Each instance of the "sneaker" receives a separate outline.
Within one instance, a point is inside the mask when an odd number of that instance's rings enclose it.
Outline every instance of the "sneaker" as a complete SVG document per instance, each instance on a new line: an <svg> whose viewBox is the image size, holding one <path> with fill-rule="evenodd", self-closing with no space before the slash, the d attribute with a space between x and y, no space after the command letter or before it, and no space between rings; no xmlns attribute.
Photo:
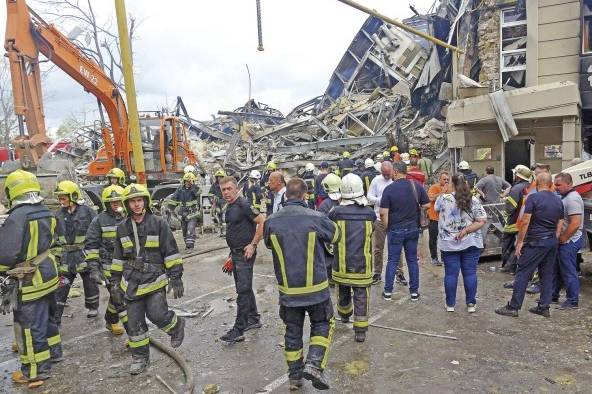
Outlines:
<svg viewBox="0 0 592 394"><path fill-rule="evenodd" d="M373 285L378 283L382 281L381 274L374 274L372 278L372 283Z"/></svg>
<svg viewBox="0 0 592 394"><path fill-rule="evenodd" d="M98 310L96 309L89 309L87 313L87 318L94 318L98 316Z"/></svg>
<svg viewBox="0 0 592 394"><path fill-rule="evenodd" d="M437 259L432 259L432 265L437 266L441 266L443 265L442 262L441 262Z"/></svg>
<svg viewBox="0 0 592 394"><path fill-rule="evenodd" d="M184 339L185 318L179 316L176 324L171 334L170 343L172 348L178 348L182 343Z"/></svg>
<svg viewBox="0 0 592 394"><path fill-rule="evenodd" d="M262 327L262 324L260 320L250 320L247 326L243 331L245 332L254 329L258 329Z"/></svg>
<svg viewBox="0 0 592 394"><path fill-rule="evenodd" d="M392 300L392 293L388 292L384 292L384 290L382 294L383 299L388 300L388 301Z"/></svg>
<svg viewBox="0 0 592 394"><path fill-rule="evenodd" d="M449 312L455 312L455 307L453 306L446 306L446 311Z"/></svg>
<svg viewBox="0 0 592 394"><path fill-rule="evenodd" d="M397 284L404 285L402 286L407 286L408 284L407 279L406 281L405 275L401 272L400 272L396 274L396 278L395 279Z"/></svg>
<svg viewBox="0 0 592 394"><path fill-rule="evenodd" d="M362 331L356 331L354 335L354 338L356 342L364 342L366 338L366 333Z"/></svg>
<svg viewBox="0 0 592 394"><path fill-rule="evenodd" d="M133 358L130 367L129 373L132 375L137 375L142 373L146 370L150 363L149 359L147 358L139 357L137 358Z"/></svg>
<svg viewBox="0 0 592 394"><path fill-rule="evenodd" d="M418 293L411 293L410 297L411 301L418 301L420 298L420 294Z"/></svg>
<svg viewBox="0 0 592 394"><path fill-rule="evenodd" d="M541 308L541 307L537 305L537 306L529 308L529 310L528 311L534 314L540 315L547 318L550 318L550 313L549 308Z"/></svg>
<svg viewBox="0 0 592 394"><path fill-rule="evenodd" d="M289 381L289 390L292 391L298 390L302 387L303 383L303 382L302 378L290 378Z"/></svg>
<svg viewBox="0 0 592 394"><path fill-rule="evenodd" d="M476 305L474 304L467 304L467 312L470 313L475 313L476 311Z"/></svg>
<svg viewBox="0 0 592 394"><path fill-rule="evenodd" d="M512 282L508 282L504 283L503 287L506 289L513 289L514 284L513 280Z"/></svg>
<svg viewBox="0 0 592 394"><path fill-rule="evenodd" d="M219 338L222 341L230 344L239 342L244 341L245 338L241 332L235 328L233 328L230 330L225 334Z"/></svg>
<svg viewBox="0 0 592 394"><path fill-rule="evenodd" d="M540 288L538 284L531 284L526 290L527 293L530 294L536 294L540 293Z"/></svg>
<svg viewBox="0 0 592 394"><path fill-rule="evenodd" d="M496 309L495 308L495 313L500 315L514 317L518 317L518 310L510 308L511 307L507 304L503 306Z"/></svg>
<svg viewBox="0 0 592 394"><path fill-rule="evenodd" d="M330 387L326 378L323 372L318 368L310 364L306 364L303 371L303 377L308 380L312 382L313 387L319 390L328 390Z"/></svg>
<svg viewBox="0 0 592 394"><path fill-rule="evenodd" d="M557 309L564 310L568 310L579 309L579 305L576 303L571 302L566 300L567 301L565 301L559 305Z"/></svg>

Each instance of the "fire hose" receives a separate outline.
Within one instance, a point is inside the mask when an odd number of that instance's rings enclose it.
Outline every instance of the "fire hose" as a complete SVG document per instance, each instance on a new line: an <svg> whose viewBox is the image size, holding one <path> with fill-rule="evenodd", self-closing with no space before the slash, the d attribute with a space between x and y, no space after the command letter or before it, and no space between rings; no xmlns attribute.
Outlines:
<svg viewBox="0 0 592 394"><path fill-rule="evenodd" d="M184 394L192 394L195 388L195 384L193 375L189 366L182 356L169 346L154 338L155 337L150 337L150 342L154 347L173 359L181 368L186 377L186 381L185 386L182 392ZM170 391L175 394L178 393L161 378L157 380L159 380ZM158 374L156 378L159 378Z"/></svg>

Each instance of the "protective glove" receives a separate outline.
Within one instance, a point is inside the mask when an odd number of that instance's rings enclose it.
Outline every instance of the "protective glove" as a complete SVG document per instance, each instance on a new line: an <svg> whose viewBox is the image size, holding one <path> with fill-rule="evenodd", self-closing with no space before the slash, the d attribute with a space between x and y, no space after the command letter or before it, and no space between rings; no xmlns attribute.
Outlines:
<svg viewBox="0 0 592 394"><path fill-rule="evenodd" d="M232 273L234 267L233 266L233 262L231 257L229 256L224 263L222 268L222 272L225 273L230 276Z"/></svg>
<svg viewBox="0 0 592 394"><path fill-rule="evenodd" d="M169 281L169 293L172 289L174 299L177 299L183 297L184 291L183 283L181 278L179 277L177 278L171 278Z"/></svg>
<svg viewBox="0 0 592 394"><path fill-rule="evenodd" d="M92 281L98 284L102 284L103 282L103 276L99 269L97 267L93 267L90 269L90 273L89 276Z"/></svg>
<svg viewBox="0 0 592 394"><path fill-rule="evenodd" d="M112 284L111 291L111 298L113 302L113 304L118 305L123 305L125 302L125 295L123 291L120 286L120 282L119 281L117 282Z"/></svg>

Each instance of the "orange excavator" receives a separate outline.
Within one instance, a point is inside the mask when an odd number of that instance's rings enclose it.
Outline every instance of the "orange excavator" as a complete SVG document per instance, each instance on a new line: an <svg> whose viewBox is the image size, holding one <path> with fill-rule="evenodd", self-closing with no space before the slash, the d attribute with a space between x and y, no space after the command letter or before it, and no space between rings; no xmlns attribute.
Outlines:
<svg viewBox="0 0 592 394"><path fill-rule="evenodd" d="M53 25L47 23L26 5L25 0L6 0L7 16L5 47L10 64L15 112L18 119L19 135L13 142L23 167L36 170L42 156L48 149L49 140L46 133L39 62L39 52L77 82L88 92L95 96L108 115L110 125L102 124L102 138L105 145L98 150L95 158L88 166L88 178L99 180L113 167L122 168L128 177L134 174L128 119L125 103L116 84L106 75L96 61L86 55ZM186 164L196 165L196 158L189 146L187 127L172 115L140 118L147 182L152 185L180 178Z"/></svg>

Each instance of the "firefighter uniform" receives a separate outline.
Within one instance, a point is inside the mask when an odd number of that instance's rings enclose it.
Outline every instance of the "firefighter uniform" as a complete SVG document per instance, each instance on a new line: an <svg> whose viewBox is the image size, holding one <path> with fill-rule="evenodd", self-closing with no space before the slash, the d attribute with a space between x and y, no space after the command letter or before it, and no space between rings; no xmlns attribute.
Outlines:
<svg viewBox="0 0 592 394"><path fill-rule="evenodd" d="M76 203L81 196L77 185L70 181L61 181L53 194L61 195L66 194L74 204L74 211L70 213L69 208L63 207L56 212L57 223L58 241L59 246L58 250L61 255L60 274L63 278L62 283L56 294L57 301L56 320L59 325L72 283L78 274L81 276L83 283L85 306L89 311L87 316L94 317L99 306L99 286L90 276L90 270L85 259L84 248L86 234L91 222L96 215L94 211L86 205L80 205Z"/></svg>
<svg viewBox="0 0 592 394"><path fill-rule="evenodd" d="M335 255L333 261L332 279L336 282L337 294L337 310L342 320L347 321L353 312L354 318L353 328L357 332L366 332L368 327L369 303L369 289L372 283L373 270L372 263L372 236L373 222L377 219L373 209L367 206L355 204L351 205L341 205L332 209L328 217L335 222L340 229L341 239L334 249ZM352 302L352 291L353 293L353 305Z"/></svg>
<svg viewBox="0 0 592 394"><path fill-rule="evenodd" d="M524 196L527 195L530 184L528 179L530 179L532 173L528 167L519 165L513 170L516 180L517 180L511 188L508 195L505 199L504 215L506 223L503 229L501 245L502 247L502 264L504 271L515 271L517 260L515 253L515 244L518 232L517 221L524 203Z"/></svg>
<svg viewBox="0 0 592 394"><path fill-rule="evenodd" d="M261 202L263 198L263 193L258 181L252 182L250 179L244 190L245 198L250 205L258 210L261 210Z"/></svg>
<svg viewBox="0 0 592 394"><path fill-rule="evenodd" d="M279 290L280 316L286 326L284 351L289 370L289 378L296 380L301 379L309 365L321 372L327 367L329 348L332 341L335 325L327 275L323 243L335 243L339 240L340 234L338 227L323 214L309 209L304 201L288 200L283 209L274 214L266 220L264 227L264 239L266 246L272 250L274 268ZM311 325L309 350L305 367L303 361L303 328L305 313L308 313Z"/></svg>
<svg viewBox="0 0 592 394"><path fill-rule="evenodd" d="M215 181L211 186L209 192L211 196L212 209L214 214L213 217L214 221L220 226L224 225L223 224L223 219L222 214L224 201L219 182L220 179L226 176L226 172L222 169L218 169L214 175Z"/></svg>
<svg viewBox="0 0 592 394"><path fill-rule="evenodd" d="M181 222L183 238L187 249L193 249L195 242L195 231L197 224L197 219L199 215L200 189L193 183L196 178L192 173L186 173L183 178L183 182L191 182L190 188L184 184L178 187L169 200L168 205L179 207L178 212Z"/></svg>
<svg viewBox="0 0 592 394"><path fill-rule="evenodd" d="M315 209L316 196L315 191L316 187L316 177L313 171L305 171L302 176L302 178L307 186L308 193L308 197L307 202L310 209Z"/></svg>
<svg viewBox="0 0 592 394"><path fill-rule="evenodd" d="M127 311L124 303L113 300L112 293L111 270L111 263L113 256L114 244L117 226L124 220L123 212L114 212L111 208L110 201L121 201L123 188L119 186L114 185L105 188L102 194L102 201L104 205L104 211L102 212L93 219L86 233L85 245L86 261L90 270L102 271L107 283L107 289L110 295L104 318L108 329L115 334L118 335L124 333L118 323L121 322L127 330Z"/></svg>
<svg viewBox="0 0 592 394"><path fill-rule="evenodd" d="M177 244L166 220L153 214L150 209L150 197L146 188L141 185L131 184L126 187L122 197L129 216L117 226L111 270L112 280L118 291L123 291L127 305L129 345L133 359L131 374L141 373L149 363L149 341L146 317L159 328L171 336L171 344L180 338L177 347L182 341L184 330L184 320L168 308L165 288L170 280L173 287L179 282L182 290L181 278L183 273L182 259L178 251ZM145 214L140 224L135 222L127 205L127 200L141 196L145 198ZM133 371L134 365L139 365L138 369Z"/></svg>
<svg viewBox="0 0 592 394"><path fill-rule="evenodd" d="M51 249L54 245L57 238L56 229L57 223L53 214L43 205L39 196L40 186L34 174L19 170L8 175L5 182L5 190L11 206L9 215L0 229L0 237L2 244L0 251L0 276L11 276L14 281L14 268L31 271L13 284L17 303L12 305L15 336L21 363L21 369L13 374L13 381L18 382L42 380L50 376L51 360L58 361L62 358L61 340L58 327L54 319L55 295L59 280L57 260Z"/></svg>
<svg viewBox="0 0 592 394"><path fill-rule="evenodd" d="M362 172L361 178L363 182L364 192L365 195L367 195L370 185L373 179L380 174L372 165L371 167L367 167L363 173Z"/></svg>

